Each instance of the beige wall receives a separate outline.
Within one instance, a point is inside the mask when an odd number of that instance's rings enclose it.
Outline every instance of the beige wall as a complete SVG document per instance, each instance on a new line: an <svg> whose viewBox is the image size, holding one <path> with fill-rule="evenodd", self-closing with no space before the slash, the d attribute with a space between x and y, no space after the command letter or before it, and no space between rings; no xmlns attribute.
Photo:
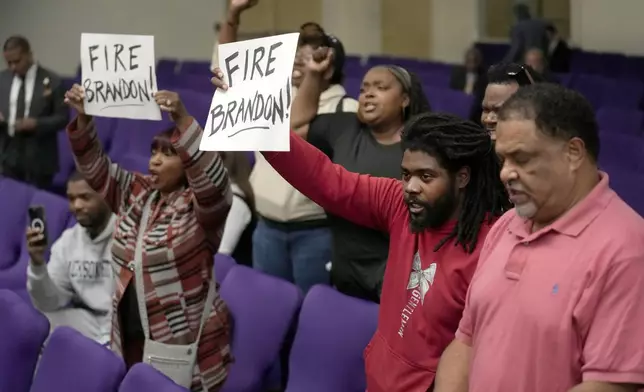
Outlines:
<svg viewBox="0 0 644 392"><path fill-rule="evenodd" d="M641 18L644 13L644 0L570 0L571 28L571 42L588 50L620 52L625 54L644 55L644 46L641 41L644 34L644 23L641 22Z"/></svg>
<svg viewBox="0 0 644 392"><path fill-rule="evenodd" d="M382 52L390 55L408 57L429 58L431 53L431 35L432 31L430 26L431 4L431 0L380 0L381 12L382 40Z"/></svg>
<svg viewBox="0 0 644 392"><path fill-rule="evenodd" d="M257 6L247 11L243 15L242 24L240 27L240 34L245 34L262 33L267 32L272 33L292 31L297 31L300 25L306 22L310 21L322 23L322 0L263 0L258 2Z"/></svg>

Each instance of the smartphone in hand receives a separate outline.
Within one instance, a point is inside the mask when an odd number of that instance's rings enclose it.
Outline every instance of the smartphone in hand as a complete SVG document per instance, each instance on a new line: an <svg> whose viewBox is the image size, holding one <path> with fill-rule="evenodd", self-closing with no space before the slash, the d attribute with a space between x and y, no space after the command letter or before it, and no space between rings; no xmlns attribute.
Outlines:
<svg viewBox="0 0 644 392"><path fill-rule="evenodd" d="M29 224L31 229L38 231L43 234L43 239L34 245L42 246L43 245L47 245L48 241L47 236L46 220L44 207L39 205L29 206L28 212L29 218Z"/></svg>

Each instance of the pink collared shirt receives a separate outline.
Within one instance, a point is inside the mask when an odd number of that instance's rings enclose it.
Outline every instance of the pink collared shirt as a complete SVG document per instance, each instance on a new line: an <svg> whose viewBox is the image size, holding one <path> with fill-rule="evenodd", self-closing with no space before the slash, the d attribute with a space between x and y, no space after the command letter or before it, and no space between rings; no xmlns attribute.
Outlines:
<svg viewBox="0 0 644 392"><path fill-rule="evenodd" d="M584 381L644 384L644 220L610 189L608 176L601 172L601 180L588 196L552 224L534 233L530 232L531 223L517 216L514 210L507 212L496 224L489 233L467 296L465 310L456 337L473 348L469 379L469 392L564 392Z"/></svg>

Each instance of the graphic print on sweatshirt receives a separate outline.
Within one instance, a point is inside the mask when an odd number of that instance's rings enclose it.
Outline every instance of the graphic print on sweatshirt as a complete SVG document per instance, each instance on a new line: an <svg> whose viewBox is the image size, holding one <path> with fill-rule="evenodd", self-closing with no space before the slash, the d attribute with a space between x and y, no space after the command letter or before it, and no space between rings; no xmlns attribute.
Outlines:
<svg viewBox="0 0 644 392"><path fill-rule="evenodd" d="M111 279L112 277L111 265L109 260L73 260L69 262L69 273L71 280L89 283L104 279Z"/></svg>
<svg viewBox="0 0 644 392"><path fill-rule="evenodd" d="M401 313L401 325L398 334L401 338L404 337L405 329L419 304L421 308L424 303L424 299L427 293L433 284L437 266L435 262L431 263L427 268L423 270L420 256L417 250L414 256L412 267L412 269L407 287L409 294L409 298Z"/></svg>

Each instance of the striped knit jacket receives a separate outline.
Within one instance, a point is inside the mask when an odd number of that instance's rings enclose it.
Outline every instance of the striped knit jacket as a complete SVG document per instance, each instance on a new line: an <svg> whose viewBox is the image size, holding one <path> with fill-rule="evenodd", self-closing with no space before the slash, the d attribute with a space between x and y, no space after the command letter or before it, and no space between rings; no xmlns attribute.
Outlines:
<svg viewBox="0 0 644 392"><path fill-rule="evenodd" d="M102 149L93 121L84 129L79 129L75 118L67 130L78 169L85 177L91 187L101 194L118 217L115 231L112 251L116 282L113 309L111 344L116 354L122 354L121 329L117 309L128 284L135 284L133 273L127 266L133 260L142 209L147 197L155 197L144 239L143 262L145 299L149 316L149 325L152 340L170 344L189 344L196 338L209 284L213 284L213 257L218 247L226 218L232 199L227 172L218 153L198 151L202 131L195 119L187 129L176 129L171 141L183 163L189 186L168 196L163 201L151 185L149 176L125 171L111 161ZM227 308L218 294L199 343L197 367L195 366L192 391L202 391L204 385L209 392L217 391L226 378L228 365L232 360L229 344L230 336L230 322Z"/></svg>

